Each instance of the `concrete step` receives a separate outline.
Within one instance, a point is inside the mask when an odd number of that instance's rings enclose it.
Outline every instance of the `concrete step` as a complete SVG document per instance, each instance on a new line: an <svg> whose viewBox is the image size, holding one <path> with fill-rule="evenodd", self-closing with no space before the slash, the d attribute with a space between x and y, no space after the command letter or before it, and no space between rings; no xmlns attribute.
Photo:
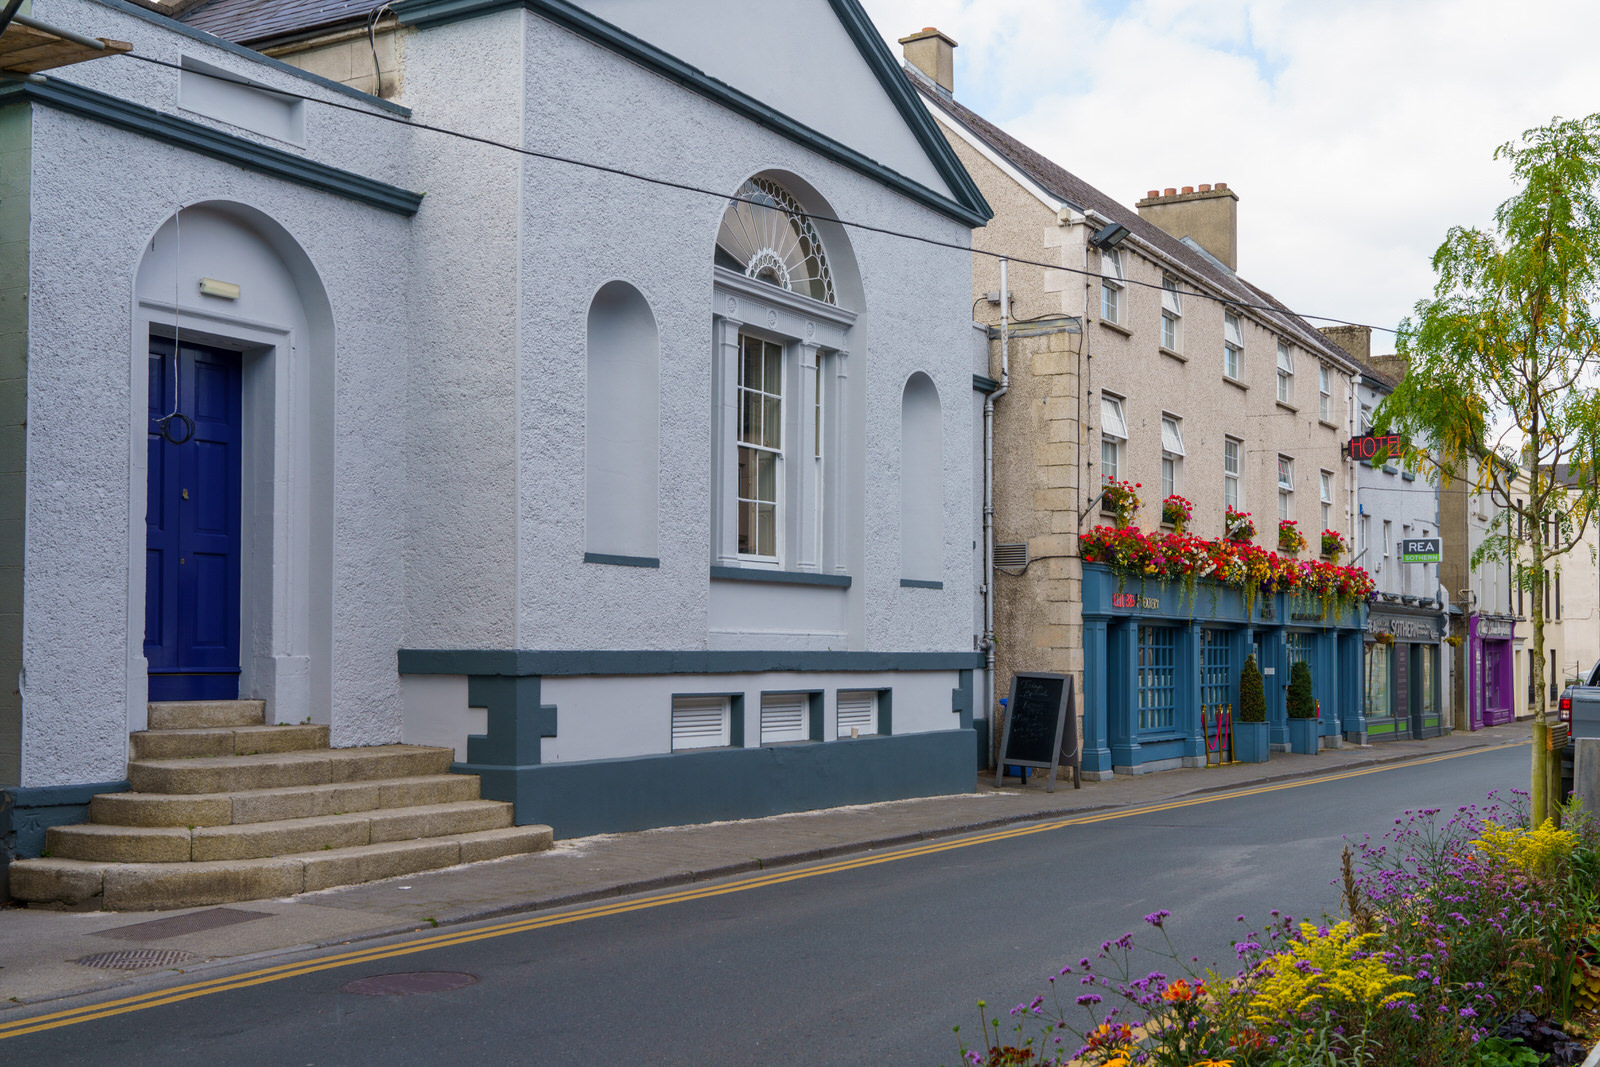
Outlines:
<svg viewBox="0 0 1600 1067"><path fill-rule="evenodd" d="M388 842L263 859L227 860L180 863L112 863L55 857L17 861L10 866L10 889L16 898L35 903L71 906L99 906L107 910L162 910L279 897L507 856L541 851L550 847L554 837L548 826L522 826L463 833L441 838Z"/></svg>
<svg viewBox="0 0 1600 1067"><path fill-rule="evenodd" d="M194 795L344 783L447 773L455 756L452 749L420 746L391 745L357 748L288 752L247 756L202 757L186 759L133 760L128 763L128 778L132 792Z"/></svg>
<svg viewBox="0 0 1600 1067"><path fill-rule="evenodd" d="M97 795L90 802L90 819L95 824L156 827L198 827L236 825L360 812L381 808L413 807L479 799L479 781L476 775L443 774L314 786L191 795L130 792Z"/></svg>
<svg viewBox="0 0 1600 1067"><path fill-rule="evenodd" d="M51 857L92 861L132 863L175 863L254 859L347 848L376 843L444 837L512 826L512 804L494 801L468 800L454 803L378 809L350 814L345 813L234 825L185 827L143 827L85 824L47 828L47 849Z"/></svg>
<svg viewBox="0 0 1600 1067"><path fill-rule="evenodd" d="M196 729L178 729L135 732L130 735L132 759L151 760L241 755L327 749L329 742L329 727L325 725L279 725L273 726L223 727Z"/></svg>
<svg viewBox="0 0 1600 1067"><path fill-rule="evenodd" d="M148 729L155 730L200 729L257 726L265 725L265 701L260 700L153 702L148 703Z"/></svg>

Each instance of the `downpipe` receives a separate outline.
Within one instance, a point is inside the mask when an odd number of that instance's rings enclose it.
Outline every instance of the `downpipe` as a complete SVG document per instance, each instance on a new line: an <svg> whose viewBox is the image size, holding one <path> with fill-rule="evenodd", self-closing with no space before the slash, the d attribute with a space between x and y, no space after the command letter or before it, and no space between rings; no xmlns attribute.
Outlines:
<svg viewBox="0 0 1600 1067"><path fill-rule="evenodd" d="M997 389L986 397L983 410L984 426L984 495L983 514L984 536L984 580L982 588L984 603L984 632L980 647L985 656L985 687L987 723L991 735L988 745L992 758L998 758L994 744L996 708L996 647L994 617L995 584L994 547L994 422L995 402L1009 391L1009 310L1008 259L1000 256L1000 302L1001 306L1000 343L1000 383Z"/></svg>

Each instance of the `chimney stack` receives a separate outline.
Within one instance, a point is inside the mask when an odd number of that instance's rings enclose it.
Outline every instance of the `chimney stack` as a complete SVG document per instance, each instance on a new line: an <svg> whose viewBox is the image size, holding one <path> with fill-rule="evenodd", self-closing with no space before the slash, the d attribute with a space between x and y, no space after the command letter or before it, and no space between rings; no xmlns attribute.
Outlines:
<svg viewBox="0 0 1600 1067"><path fill-rule="evenodd" d="M919 70L938 86L945 95L953 96L953 52L958 43L933 27L926 27L921 31L900 39L905 60Z"/></svg>
<svg viewBox="0 0 1600 1067"><path fill-rule="evenodd" d="M1318 328L1322 334L1360 362L1371 362L1371 331L1369 327L1357 325L1338 325Z"/></svg>
<svg viewBox="0 0 1600 1067"><path fill-rule="evenodd" d="M1212 185L1184 186L1182 193L1170 186L1159 193L1153 189L1136 205L1141 217L1180 239L1188 236L1231 270L1237 270L1237 196L1222 182Z"/></svg>

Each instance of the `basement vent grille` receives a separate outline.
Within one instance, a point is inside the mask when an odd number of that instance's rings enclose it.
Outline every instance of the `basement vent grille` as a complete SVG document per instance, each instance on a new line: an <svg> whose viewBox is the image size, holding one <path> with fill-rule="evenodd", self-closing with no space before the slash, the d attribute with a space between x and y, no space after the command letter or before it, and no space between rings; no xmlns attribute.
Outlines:
<svg viewBox="0 0 1600 1067"><path fill-rule="evenodd" d="M878 693L874 691L840 691L837 696L837 736L842 739L851 737L853 728L858 736L872 735L878 733L877 716L877 705Z"/></svg>
<svg viewBox="0 0 1600 1067"><path fill-rule="evenodd" d="M194 954L178 950L166 950L148 949L105 952L78 958L74 962L86 966L105 969L135 970L173 967L202 959Z"/></svg>
<svg viewBox="0 0 1600 1067"><path fill-rule="evenodd" d="M1029 563L1029 547L1027 543L1017 543L1013 544L995 544L993 558L995 567L1008 568L1026 568Z"/></svg>

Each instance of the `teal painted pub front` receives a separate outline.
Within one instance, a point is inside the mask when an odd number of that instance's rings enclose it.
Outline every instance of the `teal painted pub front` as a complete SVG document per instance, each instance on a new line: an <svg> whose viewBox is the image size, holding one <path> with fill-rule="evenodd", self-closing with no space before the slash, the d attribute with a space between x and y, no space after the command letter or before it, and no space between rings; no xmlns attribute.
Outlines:
<svg viewBox="0 0 1600 1067"><path fill-rule="evenodd" d="M1141 580L1117 574L1104 564L1083 565L1084 690L1083 769L1087 776L1099 778L1205 764L1226 744L1227 731L1216 728L1217 707L1237 716L1241 667L1252 652L1263 672L1271 745L1276 751L1289 748L1286 696L1291 664L1302 659L1310 665L1324 746L1365 739L1361 678L1365 604L1325 607L1318 598L1288 593L1260 594L1247 604L1242 591L1203 579L1193 584Z"/></svg>

